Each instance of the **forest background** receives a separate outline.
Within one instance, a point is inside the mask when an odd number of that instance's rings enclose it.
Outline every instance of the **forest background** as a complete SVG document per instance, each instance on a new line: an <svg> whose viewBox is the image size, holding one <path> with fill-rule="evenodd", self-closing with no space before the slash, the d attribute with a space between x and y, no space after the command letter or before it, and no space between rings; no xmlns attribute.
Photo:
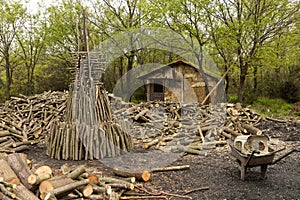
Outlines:
<svg viewBox="0 0 300 200"><path fill-rule="evenodd" d="M1 13L0 19L0 101L3 102L11 97L19 94L30 95L50 90L68 90L71 82L74 77L70 70L75 67L77 60L72 53L84 50L84 24L86 24L88 43L90 49L98 47L101 43L117 34L131 30L142 28L163 28L177 33L190 44L196 43L201 47L197 55L200 61L195 65L202 67L201 58L206 51L217 65L219 71L223 74L228 71L225 77L227 99L232 102L244 102L248 104L262 103L268 103L278 108L280 101L287 107L300 101L300 2L293 0L148 0L65 0L55 1L51 3L41 2L33 9L32 4L28 4L24 1L12 0L0 0ZM128 71L147 63L157 63L166 64L181 58L177 54L157 49L149 49L145 48L134 51L126 51L106 68L105 75L102 79L107 90L111 92L119 79ZM142 99L142 94L137 92L133 100L138 101Z"/></svg>

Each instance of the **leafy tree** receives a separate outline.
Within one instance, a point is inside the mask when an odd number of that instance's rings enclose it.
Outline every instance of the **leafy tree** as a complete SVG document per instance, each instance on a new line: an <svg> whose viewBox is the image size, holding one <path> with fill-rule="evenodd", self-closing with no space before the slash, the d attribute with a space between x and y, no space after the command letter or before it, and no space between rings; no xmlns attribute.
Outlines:
<svg viewBox="0 0 300 200"><path fill-rule="evenodd" d="M26 21L27 21L22 32L16 34L17 41L18 39L19 55L20 59L25 67L27 72L26 80L27 80L25 87L26 88L24 92L28 95L30 94L34 94L35 91L34 86L34 74L36 66L39 62L45 51L46 46L45 45L47 31L46 19L41 17L40 13L38 13L33 15L29 15Z"/></svg>
<svg viewBox="0 0 300 200"><path fill-rule="evenodd" d="M209 5L209 1L203 0L169 0L165 1L157 0L150 0L148 7L144 8L148 10L150 6L151 14L150 12L151 18L155 23L152 24L166 27L170 29L181 36L182 40L186 42L190 48L185 50L190 51L195 55L197 63L202 70L204 59L204 46L208 43L210 38L207 23L207 18L205 8Z"/></svg>
<svg viewBox="0 0 300 200"><path fill-rule="evenodd" d="M1 66L4 66L5 74L5 96L7 100L10 96L11 88L13 77L13 72L15 67L12 63L12 57L15 57L15 55L11 55L13 50L15 47L15 43L16 35L22 28L25 21L24 21L26 10L19 1L0 1L2 13L0 17L0 50Z"/></svg>
<svg viewBox="0 0 300 200"><path fill-rule="evenodd" d="M295 13L299 12L299 2L291 2L287 0L256 0L252 1L242 0L225 1L217 0L214 3L215 7L213 15L217 21L226 27L225 33L231 41L231 45L236 49L235 55L237 66L239 70L239 79L238 98L241 103L243 100L243 92L246 79L249 69L257 59L258 50L264 46L269 41L273 39L293 25Z"/></svg>

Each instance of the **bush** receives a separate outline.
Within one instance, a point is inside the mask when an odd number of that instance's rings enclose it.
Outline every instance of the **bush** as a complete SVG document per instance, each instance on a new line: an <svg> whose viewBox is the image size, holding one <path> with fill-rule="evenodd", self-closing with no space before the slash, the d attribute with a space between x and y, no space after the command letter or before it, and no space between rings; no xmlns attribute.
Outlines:
<svg viewBox="0 0 300 200"><path fill-rule="evenodd" d="M296 80L287 80L282 86L280 90L281 96L281 98L285 99L287 102L291 103L295 103L299 101L300 101L300 91L299 82Z"/></svg>

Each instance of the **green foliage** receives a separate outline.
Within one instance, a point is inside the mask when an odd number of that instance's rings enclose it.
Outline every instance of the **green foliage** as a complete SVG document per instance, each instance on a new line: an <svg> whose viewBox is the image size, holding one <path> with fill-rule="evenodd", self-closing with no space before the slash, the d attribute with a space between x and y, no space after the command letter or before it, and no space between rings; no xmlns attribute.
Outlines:
<svg viewBox="0 0 300 200"><path fill-rule="evenodd" d="M144 86L140 87L133 93L133 94L131 98L131 101L135 103L145 102L146 101L145 90Z"/></svg>
<svg viewBox="0 0 300 200"><path fill-rule="evenodd" d="M237 103L238 101L238 97L235 95L227 95L227 102L230 103Z"/></svg>
<svg viewBox="0 0 300 200"><path fill-rule="evenodd" d="M292 104L286 102L285 100L277 98L276 99L272 99L263 97L260 97L253 103L252 108L254 109L258 112L264 115L272 117L277 117L275 118L291 115L292 110L293 106Z"/></svg>

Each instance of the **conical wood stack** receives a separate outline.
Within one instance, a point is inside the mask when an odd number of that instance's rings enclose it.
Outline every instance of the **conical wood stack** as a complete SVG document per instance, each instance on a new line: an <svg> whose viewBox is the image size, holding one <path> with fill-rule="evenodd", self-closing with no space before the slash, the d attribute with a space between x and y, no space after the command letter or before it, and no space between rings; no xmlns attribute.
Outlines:
<svg viewBox="0 0 300 200"><path fill-rule="evenodd" d="M95 84L98 82L93 79L91 71L93 70L88 63L88 59L82 65L76 78L74 84L70 89L71 93L67 105L67 109L65 113L64 121L58 121L53 124L50 130L50 134L47 147L47 153L51 158L60 159L80 160L83 159L100 159L106 157L112 157L117 156L132 149L132 140L129 134L123 131L119 125L114 121L107 93L102 83Z"/></svg>

